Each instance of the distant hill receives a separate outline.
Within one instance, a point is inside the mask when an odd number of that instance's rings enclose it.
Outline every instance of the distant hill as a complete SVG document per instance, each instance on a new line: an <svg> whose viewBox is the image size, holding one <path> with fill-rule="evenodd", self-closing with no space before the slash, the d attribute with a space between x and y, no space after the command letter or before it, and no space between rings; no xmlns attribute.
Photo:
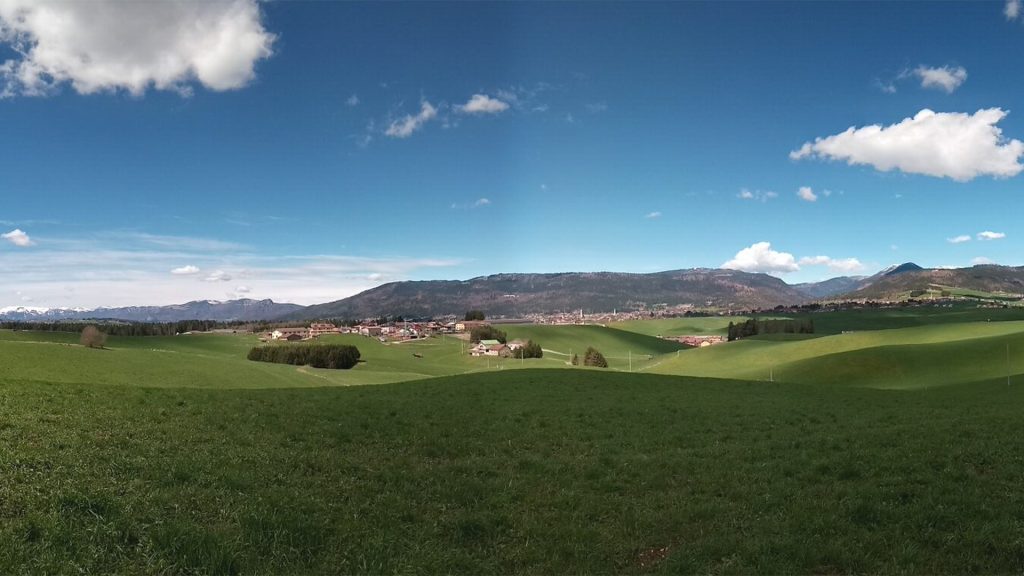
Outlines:
<svg viewBox="0 0 1024 576"><path fill-rule="evenodd" d="M896 299L909 291L924 290L938 286L989 293L1024 294L1024 267L1014 267L994 265L979 265L967 268L951 269L927 269L908 263L881 272L865 280L862 287L842 295L842 299Z"/></svg>
<svg viewBox="0 0 1024 576"><path fill-rule="evenodd" d="M673 305L691 304L700 307L747 308L799 303L808 299L806 295L777 278L767 275L720 269L689 269L646 274L612 273L499 274L462 281L410 281L389 283L342 300L308 307L286 317L292 319L339 318L362 318L386 315L420 316L459 315L470 309L480 309L493 316L516 316L524 314L553 312L631 310L660 304Z"/></svg>
<svg viewBox="0 0 1024 576"><path fill-rule="evenodd" d="M881 272L880 275L887 276L892 276L909 272L916 272L925 270L924 268L912 262L908 262L897 266L891 267Z"/></svg>
<svg viewBox="0 0 1024 576"><path fill-rule="evenodd" d="M105 319L144 322L172 322L186 320L246 321L269 320L301 310L304 306L284 303L276 303L271 300L240 299L228 301L214 301L210 300L194 301L179 305L159 306L142 306L114 308L81 309L13 307L0 308L0 320L31 321L44 321L90 319Z"/></svg>
<svg viewBox="0 0 1024 576"><path fill-rule="evenodd" d="M828 279L822 282L794 284L792 287L804 294L810 299L818 299L827 298L851 292L863 287L868 277L864 276L845 276Z"/></svg>

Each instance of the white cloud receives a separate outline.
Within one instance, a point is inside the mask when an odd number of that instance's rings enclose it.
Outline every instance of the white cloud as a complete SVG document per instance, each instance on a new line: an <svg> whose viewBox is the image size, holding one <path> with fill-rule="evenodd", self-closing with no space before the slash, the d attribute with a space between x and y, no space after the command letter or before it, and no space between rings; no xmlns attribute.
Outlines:
<svg viewBox="0 0 1024 576"><path fill-rule="evenodd" d="M1021 0L1007 0L1004 9L1004 14L1008 20L1015 20L1019 17L1021 10Z"/></svg>
<svg viewBox="0 0 1024 576"><path fill-rule="evenodd" d="M203 281L208 282L228 282L232 280L232 276L226 272L222 270L215 270L203 279Z"/></svg>
<svg viewBox="0 0 1024 576"><path fill-rule="evenodd" d="M957 113L938 113L925 109L914 116L889 126L872 125L859 128L851 127L841 133L807 142L789 154L791 159L817 158L846 161L849 165L868 165L885 172L895 169L908 173L950 178L959 181L967 181L985 175L1001 178L1016 176L1024 167L1018 160L1024 153L1024 143L1015 139L1006 141L997 125L1008 113L999 108L977 110L975 114Z"/></svg>
<svg viewBox="0 0 1024 576"><path fill-rule="evenodd" d="M352 107L356 106L360 104L360 100L357 94L352 94L345 102L347 106Z"/></svg>
<svg viewBox="0 0 1024 576"><path fill-rule="evenodd" d="M241 88L254 79L256 62L270 56L275 36L264 29L258 0L166 0L159 2L127 2L112 0L73 2L61 0L0 0L0 42L11 46L19 56L0 65L0 72L5 82L3 95L45 95L67 82L80 94L122 90L140 96L149 88L176 91L184 95L191 92L190 84L195 81L212 90L220 91Z"/></svg>
<svg viewBox="0 0 1024 576"><path fill-rule="evenodd" d="M813 191L811 187L804 186L799 188L797 192L797 196L801 199L808 202L815 202L819 198Z"/></svg>
<svg viewBox="0 0 1024 576"><path fill-rule="evenodd" d="M734 258L722 264L722 268L739 270L749 272L772 273L783 273L799 271L799 267L793 255L788 253L772 250L770 242L759 242L739 251Z"/></svg>
<svg viewBox="0 0 1024 576"><path fill-rule="evenodd" d="M738 198L745 200L754 200L764 202L778 197L777 193L772 191L750 190L744 187L737 195Z"/></svg>
<svg viewBox="0 0 1024 576"><path fill-rule="evenodd" d="M487 198L480 198L474 202L473 206L475 207L479 207L486 206L491 204L491 201Z"/></svg>
<svg viewBox="0 0 1024 576"><path fill-rule="evenodd" d="M931 67L920 65L915 69L907 73L920 78L922 88L931 88L940 89L948 93L952 93L954 91L965 82L968 76L966 69L960 66L956 67L947 66L937 67Z"/></svg>
<svg viewBox="0 0 1024 576"><path fill-rule="evenodd" d="M662 212L658 211L653 211L645 215L646 220L647 219L656 219L661 217L662 216Z"/></svg>
<svg viewBox="0 0 1024 576"><path fill-rule="evenodd" d="M994 264L994 261L986 257L976 257L971 260L971 265L987 265Z"/></svg>
<svg viewBox="0 0 1024 576"><path fill-rule="evenodd" d="M971 235L958 235L958 236L947 238L947 242L954 244L958 244L967 242L971 240Z"/></svg>
<svg viewBox="0 0 1024 576"><path fill-rule="evenodd" d="M827 256L815 256L813 257L804 257L800 259L799 264L803 266L807 266L824 265L834 272L849 273L859 272L864 270L864 265L856 258L835 259Z"/></svg>
<svg viewBox="0 0 1024 576"><path fill-rule="evenodd" d="M237 287L236 288L236 293L245 294L250 293L251 289L247 286L242 285Z"/></svg>
<svg viewBox="0 0 1024 576"><path fill-rule="evenodd" d="M387 136L399 138L406 138L412 135L416 131L420 129L424 124L437 116L437 109L427 101L421 103L421 109L419 113L415 115L407 115L400 119L393 121L388 127L385 132Z"/></svg>
<svg viewBox="0 0 1024 576"><path fill-rule="evenodd" d="M984 231L977 234L977 240L991 240L1002 239L1006 237L1006 234L1001 232Z"/></svg>
<svg viewBox="0 0 1024 576"><path fill-rule="evenodd" d="M504 111L509 108L509 104L501 100L482 94L474 94L467 103L458 107L459 111L469 114L496 114Z"/></svg>
<svg viewBox="0 0 1024 576"><path fill-rule="evenodd" d="M170 273L173 275L193 275L198 274L201 270L197 267L193 265L184 266L172 269Z"/></svg>
<svg viewBox="0 0 1024 576"><path fill-rule="evenodd" d="M27 233L19 229L15 229L6 233L0 234L0 238L1 238L16 246L23 247L32 246L34 243Z"/></svg>
<svg viewBox="0 0 1024 576"><path fill-rule="evenodd" d="M595 103L589 103L585 105L586 109L592 114L596 114L604 112L608 110L608 106L607 103L601 102Z"/></svg>

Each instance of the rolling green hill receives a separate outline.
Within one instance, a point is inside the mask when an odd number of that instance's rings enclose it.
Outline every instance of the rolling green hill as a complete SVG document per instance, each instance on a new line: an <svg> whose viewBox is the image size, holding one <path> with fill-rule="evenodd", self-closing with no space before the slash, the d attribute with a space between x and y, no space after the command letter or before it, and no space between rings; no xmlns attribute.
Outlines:
<svg viewBox="0 0 1024 576"><path fill-rule="evenodd" d="M676 357L668 357L648 368L652 372L669 374L836 385L865 386L879 388L907 388L928 387L1003 377L1007 375L1006 344L1010 345L1010 373L1024 372L1024 322L978 323L951 324L902 329L860 332L797 340L752 339L686 352Z"/></svg>
<svg viewBox="0 0 1024 576"><path fill-rule="evenodd" d="M600 351L608 361L611 369L628 370L631 361L634 370L650 362L654 357L675 352L686 348L675 342L627 331L592 325L572 325L564 326L542 325L503 325L498 327L506 332L509 339L532 339L545 350L545 358L564 362L570 360L573 354L579 354L581 359L586 348L592 346Z"/></svg>

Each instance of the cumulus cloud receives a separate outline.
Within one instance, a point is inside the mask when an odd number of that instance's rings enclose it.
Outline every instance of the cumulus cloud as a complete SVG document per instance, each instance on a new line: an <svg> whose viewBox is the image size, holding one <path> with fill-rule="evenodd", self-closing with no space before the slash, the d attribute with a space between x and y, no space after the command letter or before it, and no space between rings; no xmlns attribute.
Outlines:
<svg viewBox="0 0 1024 576"><path fill-rule="evenodd" d="M422 102L420 112L415 115L407 115L390 123L384 134L390 137L401 138L407 138L422 127L423 125L437 116L437 109L427 101Z"/></svg>
<svg viewBox="0 0 1024 576"><path fill-rule="evenodd" d="M206 282L227 282L231 281L232 277L231 275L222 270L215 270L203 279Z"/></svg>
<svg viewBox="0 0 1024 576"><path fill-rule="evenodd" d="M200 273L200 268L193 265L184 266L172 269L170 273L173 275L194 275Z"/></svg>
<svg viewBox="0 0 1024 576"><path fill-rule="evenodd" d="M958 235L958 236L947 238L947 242L954 244L958 244L967 242L971 240L971 235Z"/></svg>
<svg viewBox="0 0 1024 576"><path fill-rule="evenodd" d="M987 265L994 264L994 261L986 257L976 257L971 260L971 265Z"/></svg>
<svg viewBox="0 0 1024 576"><path fill-rule="evenodd" d="M744 187L737 195L738 198L745 200L752 200L764 202L778 197L777 193L772 191L750 190Z"/></svg>
<svg viewBox="0 0 1024 576"><path fill-rule="evenodd" d="M811 187L804 186L799 188L797 192L797 196L801 199L808 202L815 202L819 198L813 191Z"/></svg>
<svg viewBox="0 0 1024 576"><path fill-rule="evenodd" d="M920 79L922 88L930 88L943 90L947 93L951 93L964 83L968 76L966 69L961 66L955 67L948 66L936 67L931 67L920 65L908 73Z"/></svg>
<svg viewBox="0 0 1024 576"><path fill-rule="evenodd" d="M1020 16L1022 0L1007 0L1004 7L1004 14L1007 20L1016 20Z"/></svg>
<svg viewBox="0 0 1024 576"><path fill-rule="evenodd" d="M138 96L150 88L191 94L190 85L196 81L210 90L221 91L242 88L254 78L256 62L271 56L275 36L264 29L258 0L210 0L199 2L184 0L166 0L159 2L127 2L112 0L94 0L87 2L70 2L62 0L0 0L0 42L11 46L18 57L0 64L4 95L45 95L67 82L80 94L122 90Z"/></svg>
<svg viewBox="0 0 1024 576"><path fill-rule="evenodd" d="M811 257L802 257L798 264L808 266L824 265L834 272L849 273L859 272L864 270L864 265L856 258L849 258L837 259L826 256L815 256Z"/></svg>
<svg viewBox="0 0 1024 576"><path fill-rule="evenodd" d="M794 160L813 158L845 161L851 165L869 165L880 171L886 172L896 169L906 173L950 178L962 182L984 175L1000 178L1016 176L1024 167L1018 160L1024 153L1024 144L1019 140L1006 140L997 125L1008 113L999 108L979 109L975 114L959 113L937 113L927 109L922 110L913 117L889 126L873 125L859 128L851 127L841 133L807 142L788 156Z"/></svg>
<svg viewBox="0 0 1024 576"><path fill-rule="evenodd" d="M474 94L467 103L457 107L459 111L469 114L496 114L504 111L509 108L509 104L499 99L488 96L484 94Z"/></svg>
<svg viewBox="0 0 1024 576"><path fill-rule="evenodd" d="M28 247L33 245L34 243L27 233L19 229L15 229L6 233L0 234L0 238L1 238L14 245L20 247Z"/></svg>
<svg viewBox="0 0 1024 576"><path fill-rule="evenodd" d="M474 202L473 206L475 207L479 207L486 206L491 204L491 201L487 198L480 198Z"/></svg>
<svg viewBox="0 0 1024 576"><path fill-rule="evenodd" d="M793 255L788 253L772 250L770 242L759 242L739 251L734 258L722 264L722 268L739 270L747 272L770 273L785 273L798 271L799 267Z"/></svg>
<svg viewBox="0 0 1024 576"><path fill-rule="evenodd" d="M656 219L661 217L662 216L662 212L658 211L654 211L645 215L646 220L647 219Z"/></svg>
<svg viewBox="0 0 1024 576"><path fill-rule="evenodd" d="M1006 234L1001 232L984 231L977 234L977 240L994 240L1006 238Z"/></svg>

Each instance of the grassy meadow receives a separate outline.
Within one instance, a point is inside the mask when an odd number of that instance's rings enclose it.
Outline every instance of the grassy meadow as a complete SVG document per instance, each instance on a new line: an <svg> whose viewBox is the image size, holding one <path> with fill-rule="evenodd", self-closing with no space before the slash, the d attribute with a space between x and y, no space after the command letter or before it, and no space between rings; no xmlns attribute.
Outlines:
<svg viewBox="0 0 1024 576"><path fill-rule="evenodd" d="M546 351L543 360L469 358L464 341L449 337L390 345L353 335L324 339L358 346L365 361L351 370L323 370L245 361L254 336L225 334L110 339L104 351L79 347L76 333L0 332L0 573L73 574L604 573L1007 573L1024 571L1024 439L1017 426L1024 406L1024 321L1001 309L918 309L814 314L823 335L758 337L702 349L686 349L652 336L671 331L715 333L721 319L674 319L645 326L506 326L509 338L534 338ZM589 345L602 350L613 366L608 370L572 368L566 356Z"/></svg>

